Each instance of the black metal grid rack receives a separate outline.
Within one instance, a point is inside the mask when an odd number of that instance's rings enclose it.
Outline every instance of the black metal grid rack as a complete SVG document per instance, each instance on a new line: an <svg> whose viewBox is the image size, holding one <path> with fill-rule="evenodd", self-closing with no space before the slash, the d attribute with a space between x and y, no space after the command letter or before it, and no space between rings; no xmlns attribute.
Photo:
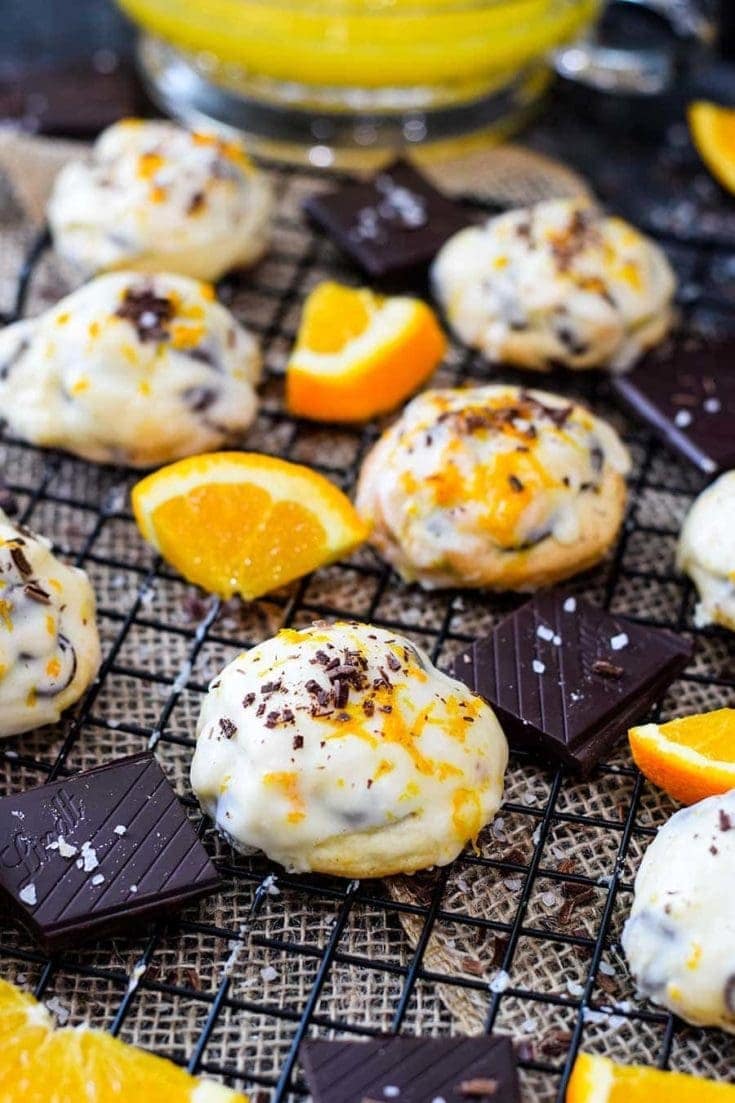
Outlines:
<svg viewBox="0 0 735 1103"><path fill-rule="evenodd" d="M561 1099L578 1048L723 1077L735 1051L724 1035L693 1030L634 998L617 943L640 853L673 807L638 776L623 748L585 784L514 754L501 822L506 830L487 831L479 853L469 852L451 868L428 872L393 893L384 882L360 883L287 875L261 859L234 856L201 818L185 781L196 713L208 680L231 654L287 625L344 615L391 626L421 641L440 665L516 604L518 598L452 592L428 595L401 585L368 549L250 607L209 599L187 586L153 557L137 535L125 496L136 475L33 448L6 435L0 439L3 481L21 520L53 537L59 550L89 571L97 590L105 656L99 680L60 726L4 743L0 751L4 791L16 790L152 744L182 796L225 877L221 895L185 911L178 920L48 958L6 923L0 926L2 972L33 988L62 1018L99 1025L265 1100L304 1097L296 1053L303 1037L333 1033L360 1037L388 1030L453 1032L474 1024L511 1032L518 1041L526 1101ZM576 582L580 591L618 612L697 636L697 657L663 702L664 714L732 703L735 680L735 636L693 628L691 587L673 571L672 556L680 520L702 484L698 473L663 450L643 428L621 418L599 378L540 378L538 385L582 395L623 428L635 460L628 521L611 561ZM254 273L221 286L221 295L262 340L268 369L261 414L245 445L311 464L348 489L379 427L334 430L291 421L281 408L282 370L303 295L324 276L355 280L328 243L308 230L298 214L302 195L326 183L320 174L279 168L272 170L281 197L274 249ZM735 265L713 239L704 240L687 230L660 235L681 277L681 310L687 329L735 328ZM51 298L59 294L45 236L34 244L20 277L14 317L22 314L35 293ZM436 381L451 385L492 376L476 356L454 346ZM472 906L479 885L491 895ZM481 947L469 963L465 946Z"/></svg>

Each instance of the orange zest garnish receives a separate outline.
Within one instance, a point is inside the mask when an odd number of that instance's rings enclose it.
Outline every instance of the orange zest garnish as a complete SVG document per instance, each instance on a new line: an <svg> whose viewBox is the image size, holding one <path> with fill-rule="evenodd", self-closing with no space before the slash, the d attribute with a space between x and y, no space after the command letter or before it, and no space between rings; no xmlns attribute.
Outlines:
<svg viewBox="0 0 735 1103"><path fill-rule="evenodd" d="M306 301L298 337L287 367L287 407L292 414L321 421L362 421L394 409L412 393L434 372L446 351L446 339L432 310L421 300L405 297L383 297L365 289L353 289L328 280L316 287Z"/></svg>
<svg viewBox="0 0 735 1103"><path fill-rule="evenodd" d="M700 155L712 174L728 191L735 193L735 109L728 108L706 101L696 101L688 107L688 121L694 143Z"/></svg>
<svg viewBox="0 0 735 1103"><path fill-rule="evenodd" d="M650 724L632 728L629 732L629 740L634 760L644 775L674 798L686 804L691 804L712 795L723 793L735 787L735 709L725 708L706 713L676 719L662 725Z"/></svg>
<svg viewBox="0 0 735 1103"><path fill-rule="evenodd" d="M0 980L0 1084L3 1088L2 1099L6 1103L45 1103L49 1100L73 1100L77 1103L114 1103L123 1099L128 1103L247 1103L247 1097L214 1082L196 1079L171 1062L127 1044L108 1034L92 1029L55 1028L52 1018L45 1006L4 980ZM48 1081L52 1069L53 1084Z"/></svg>
<svg viewBox="0 0 735 1103"><path fill-rule="evenodd" d="M254 453L224 452L192 457L176 462L143 479L132 491L132 505L142 536L188 580L227 599L238 592L249 601L350 553L367 537L367 529L344 494L327 479L306 467Z"/></svg>
<svg viewBox="0 0 735 1103"><path fill-rule="evenodd" d="M735 1086L707 1080L681 1073L662 1071L654 1068L618 1065L608 1058L582 1053L577 1057L566 1092L566 1103L652 1103L658 1101L669 1103L735 1103Z"/></svg>

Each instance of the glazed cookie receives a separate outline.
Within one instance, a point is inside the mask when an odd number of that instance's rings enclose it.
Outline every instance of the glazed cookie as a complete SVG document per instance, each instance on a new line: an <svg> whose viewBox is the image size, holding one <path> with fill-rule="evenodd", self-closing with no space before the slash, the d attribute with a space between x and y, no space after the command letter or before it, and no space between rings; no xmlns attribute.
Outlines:
<svg viewBox="0 0 735 1103"><path fill-rule="evenodd" d="M662 340L671 323L675 277L662 249L621 219L604 217L584 199L548 201L493 217L485 225L463 229L444 246L436 258L432 272L434 290L453 329L464 343L481 351L488 359L544 371L557 364L574 369L605 367L613 371L626 371L642 352Z"/></svg>
<svg viewBox="0 0 735 1103"><path fill-rule="evenodd" d="M695 623L700 627L715 623L735 631L735 470L722 475L699 495L688 514L683 525L677 553L677 563L680 569L689 575L697 588L700 600L695 610Z"/></svg>
<svg viewBox="0 0 735 1103"><path fill-rule="evenodd" d="M48 217L56 250L86 277L97 272L123 268L149 272L168 271L206 280L215 280L232 268L254 264L267 248L272 200L269 185L238 143L203 133L190 132L169 122L128 119L113 125L99 137L88 161L69 163L58 175L48 207Z"/></svg>
<svg viewBox="0 0 735 1103"><path fill-rule="evenodd" d="M14 432L35 444L63 448L87 459L139 467L155 465L216 448L239 437L254 420L257 403L254 387L260 372L260 355L255 340L214 297L212 286L178 276L116 273L96 278L36 319L20 321L0 332L0 407Z"/></svg>
<svg viewBox="0 0 735 1103"><path fill-rule="evenodd" d="M376 877L448 863L493 819L501 800L508 753L505 737L490 707L459 683L436 669L426 654L395 633L358 623L318 624L302 631L286 630L235 659L212 683L201 713L191 775L193 791L223 833L238 850L260 849L291 871L315 871L349 877Z"/></svg>
<svg viewBox="0 0 735 1103"><path fill-rule="evenodd" d="M96 675L100 661L100 646L95 620L95 601L93 591L84 572L61 563L52 553L46 540L12 523L0 509L0 737L6 737L57 722L62 712L79 699Z"/></svg>
<svg viewBox="0 0 735 1103"><path fill-rule="evenodd" d="M626 498L625 475L629 467L629 454L614 430L583 407L551 393L492 384L482 388L425 392L407 406L401 418L383 434L364 462L357 490L356 508L372 527L372 542L407 581L418 581L428 588L447 586L483 587L500 590L532 590L587 569L601 559L615 539L623 517Z"/></svg>
<svg viewBox="0 0 735 1103"><path fill-rule="evenodd" d="M702 801L676 813L659 832L645 854L636 879L634 902L621 939L629 967L642 994L694 1024L720 1027L735 1034L735 916L729 899L735 873L735 790Z"/></svg>

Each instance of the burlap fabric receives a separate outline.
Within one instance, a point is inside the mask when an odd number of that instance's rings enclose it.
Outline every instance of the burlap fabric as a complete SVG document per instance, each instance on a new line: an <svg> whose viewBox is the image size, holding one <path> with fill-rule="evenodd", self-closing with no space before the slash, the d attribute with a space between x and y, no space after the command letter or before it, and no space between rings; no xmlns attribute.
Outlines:
<svg viewBox="0 0 735 1103"><path fill-rule="evenodd" d="M722 1033L670 1027L667 1017L636 1000L618 945L638 862L653 832L673 810L670 802L636 777L624 747L585 783L513 756L504 807L495 823L452 869L359 886L317 878L288 877L259 857L239 858L203 823L204 839L224 871L223 890L172 921L48 959L7 923L0 926L2 974L37 989L63 1021L114 1027L126 1038L268 1097L291 1060L302 1025L309 1035L355 1036L391 1029L426 1033L477 1032L489 1027L512 1034L519 1045L526 1102L556 1099L568 1054L577 1046L627 1061L660 1062L725 1079L732 1068L733 1042ZM30 448L6 435L0 442L3 479L13 490L23 517L89 572L96 589L106 658L102 681L60 726L6 742L0 760L3 793L40 783L55 764L74 771L151 745L199 824L186 779L196 717L207 682L240 648L266 638L285 623L300 625L320 616L348 615L398 627L433 652L440 665L514 606L512 597L424 593L398 583L367 549L262 602L217 604L160 567L136 533L127 498L132 476ZM314 236L300 220L300 200L329 181L297 172L273 172L280 202L273 250L254 274L226 283L220 291L242 320L262 336L268 369L261 412L246 445L316 465L349 490L372 432L294 425L281 411L283 366L305 293L324 276L354 278L328 242ZM614 558L578 583L579 592L651 622L692 630L690 589L672 571L679 521L701 485L696 473L656 447L581 379L561 379L557 386L589 397L628 434L636 463L629 525ZM40 226L48 184L70 147L4 135L0 137L0 311L11 311L21 261ZM726 633L699 633L697 658L663 702L663 715L732 703L735 650ZM521 161L527 174L525 198L569 192L570 174L517 150L504 176L502 155L485 163L483 193L499 200L523 196ZM47 251L32 277L27 312L36 313L70 288L70 273ZM448 384L492 374L475 359L454 346L434 382Z"/></svg>

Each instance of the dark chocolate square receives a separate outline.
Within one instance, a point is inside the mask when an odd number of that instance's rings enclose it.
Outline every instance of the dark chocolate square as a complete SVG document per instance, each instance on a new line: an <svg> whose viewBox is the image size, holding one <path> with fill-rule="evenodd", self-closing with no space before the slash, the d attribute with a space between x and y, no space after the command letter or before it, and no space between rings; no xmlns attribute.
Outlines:
<svg viewBox="0 0 735 1103"><path fill-rule="evenodd" d="M332 237L338 246L369 275L376 278L403 273L415 273L429 264L443 244L455 233L469 224L471 219L459 205L444 196L406 161L397 161L366 182L347 183L334 192L311 196L304 201L304 209L311 218Z"/></svg>
<svg viewBox="0 0 735 1103"><path fill-rule="evenodd" d="M299 1053L314 1103L386 1103L392 1099L400 1103L435 1103L439 1098L447 1103L521 1103L513 1047L510 1038L497 1035L486 1036L429 1038L394 1036L366 1042L312 1041L303 1044Z"/></svg>
<svg viewBox="0 0 735 1103"><path fill-rule="evenodd" d="M128 925L131 920L170 910L217 887L219 877L175 793L153 755L145 753L116 761L0 800L0 894L15 915L46 948L53 949Z"/></svg>
<svg viewBox="0 0 735 1103"><path fill-rule="evenodd" d="M587 773L629 728L642 717L691 658L693 651L691 642L667 630L649 628L611 614L563 591L541 592L500 623L489 636L476 642L454 660L453 674L493 706L512 746L537 752Z"/></svg>
<svg viewBox="0 0 735 1103"><path fill-rule="evenodd" d="M629 409L653 429L666 445L678 452L708 475L733 468L735 464L735 340L731 339L670 352L651 353L632 374L615 377L612 381L613 390Z"/></svg>

